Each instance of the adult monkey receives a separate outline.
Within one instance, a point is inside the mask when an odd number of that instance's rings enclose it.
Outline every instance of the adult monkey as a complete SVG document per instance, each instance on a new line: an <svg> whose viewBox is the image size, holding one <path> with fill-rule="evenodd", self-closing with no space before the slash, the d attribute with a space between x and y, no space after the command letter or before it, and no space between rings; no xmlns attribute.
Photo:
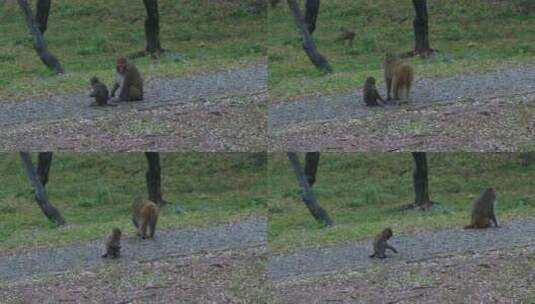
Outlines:
<svg viewBox="0 0 535 304"><path fill-rule="evenodd" d="M118 101L137 101L143 99L143 81L138 70L134 64L127 61L127 59L123 57L117 58L116 71L116 81L112 89L111 96L115 98L115 93L118 88L119 90L119 94Z"/></svg>

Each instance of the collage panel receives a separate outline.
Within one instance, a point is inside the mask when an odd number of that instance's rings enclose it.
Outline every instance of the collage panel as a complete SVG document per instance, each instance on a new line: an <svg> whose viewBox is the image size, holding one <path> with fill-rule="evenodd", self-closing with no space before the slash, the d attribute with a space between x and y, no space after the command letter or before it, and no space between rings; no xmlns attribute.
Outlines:
<svg viewBox="0 0 535 304"><path fill-rule="evenodd" d="M112 0L24 1L1 1L0 6L0 113L0 144L3 150L66 151L231 151L256 152L265 151L267 82L266 51L264 44L267 28L266 18L267 6L262 0L192 1L157 0L143 1Z"/></svg>
<svg viewBox="0 0 535 304"><path fill-rule="evenodd" d="M295 151L385 151L475 151L532 151L535 138L533 99L535 87L534 50L530 42L535 38L533 1L478 1L432 0L405 1L383 0L374 1L358 0L301 1L280 1L268 11L269 88L270 98L268 114L269 150L274 152Z"/></svg>
<svg viewBox="0 0 535 304"><path fill-rule="evenodd" d="M0 303L268 303L264 272L267 257L266 187L265 173L267 164L265 153L48 153L30 154L24 153L0 153L0 166L2 170L0 200Z"/></svg>
<svg viewBox="0 0 535 304"><path fill-rule="evenodd" d="M313 153L272 153L269 159L268 239L270 252L267 268L267 276L278 303L532 303L535 299L533 284L533 270L535 266L535 189L534 153L429 153L425 152L397 153Z"/></svg>

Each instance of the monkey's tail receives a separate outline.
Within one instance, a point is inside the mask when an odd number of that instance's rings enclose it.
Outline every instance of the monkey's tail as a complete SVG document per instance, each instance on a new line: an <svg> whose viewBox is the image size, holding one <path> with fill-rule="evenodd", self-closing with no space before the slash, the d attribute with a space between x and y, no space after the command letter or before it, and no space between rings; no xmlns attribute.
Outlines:
<svg viewBox="0 0 535 304"><path fill-rule="evenodd" d="M371 255L370 254L369 258L373 258L376 257L376 253L375 253Z"/></svg>
<svg viewBox="0 0 535 304"><path fill-rule="evenodd" d="M465 226L464 229L473 229L476 227L472 224Z"/></svg>

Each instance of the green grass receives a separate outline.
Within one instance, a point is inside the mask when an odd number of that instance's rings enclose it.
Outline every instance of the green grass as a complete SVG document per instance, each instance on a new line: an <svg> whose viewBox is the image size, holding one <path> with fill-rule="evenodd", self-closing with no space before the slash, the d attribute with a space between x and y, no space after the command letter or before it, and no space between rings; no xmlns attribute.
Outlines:
<svg viewBox="0 0 535 304"><path fill-rule="evenodd" d="M392 227L395 233L462 227L469 223L469 215L471 203L485 187L495 186L498 194L497 214L500 221L514 218L535 216L535 174L532 167L523 167L519 163L520 154L447 153L436 154L429 153L428 158L430 173L430 197L438 204L429 211L401 211L400 207L413 202L412 174L413 160L409 153L388 153L380 154L364 153L340 154L322 153L314 191L321 205L328 212L335 222L333 227L327 228L316 222L312 217L301 200L300 193L295 177L286 158L280 154L270 156L269 164L269 186L270 192L268 204L269 228L269 240L271 248L275 251L285 251L301 247L329 245L344 243L371 237L387 226Z"/></svg>
<svg viewBox="0 0 535 304"><path fill-rule="evenodd" d="M0 99L18 99L24 96L55 94L84 89L89 86L89 77L96 75L107 83L112 83L115 58L144 50L145 46L144 26L145 10L142 1L118 0L70 0L53 2L45 35L50 51L58 57L66 71L65 75L56 76L44 66L33 49L26 25L16 1L1 1L0 6L0 80ZM158 60L143 58L135 61L146 79L153 76L174 77L244 66L263 61L266 53L263 41L266 34L266 13L253 13L253 0L241 1L206 1L188 0L180 1L160 0L160 37L163 48L170 51Z"/></svg>
<svg viewBox="0 0 535 304"><path fill-rule="evenodd" d="M413 48L414 40L412 21L414 14L411 1L379 0L375 1L355 0L330 0L321 3L318 24L314 37L320 52L327 57L336 72L325 76L315 69L306 56L302 49L298 33L286 5L280 5L270 11L268 19L269 29L268 47L270 76L269 82L270 96L275 100L281 100L295 96L319 93L328 94L360 88L367 76L373 76L382 81L382 63L385 50L390 49L400 52L407 52ZM500 1L476 0L464 1L450 0L428 1L430 37L431 47L440 51L435 58L425 60L417 58L412 60L418 77L444 76L485 71L532 62L535 54L535 48L531 43L535 33L535 7L532 1L526 0ZM356 37L353 50L333 41L337 36L342 26L356 31Z"/></svg>
<svg viewBox="0 0 535 304"><path fill-rule="evenodd" d="M49 182L46 186L50 200L61 212L69 225L57 229L41 212L33 198L33 192L17 154L0 154L0 168L3 173L0 179L2 190L0 194L0 252L39 246L61 245L79 241L103 238L114 227L119 227L129 236L135 235L131 219L130 206L137 194L146 196L145 173L147 166L145 157L142 153L108 154L70 154L56 153L53 160ZM162 191L165 199L172 203L163 208L158 225L160 229L195 226L209 226L251 216L263 215L266 203L265 194L265 163L258 154L243 154L177 153L161 155L162 179ZM180 214L176 212L178 206L187 212Z"/></svg>

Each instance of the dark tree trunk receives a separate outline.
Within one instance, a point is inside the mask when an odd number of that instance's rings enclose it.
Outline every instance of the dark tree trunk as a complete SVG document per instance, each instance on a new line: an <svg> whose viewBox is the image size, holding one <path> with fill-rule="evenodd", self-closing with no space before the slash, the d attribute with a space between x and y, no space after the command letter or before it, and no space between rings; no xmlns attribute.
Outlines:
<svg viewBox="0 0 535 304"><path fill-rule="evenodd" d="M320 0L306 0L305 7L305 21L310 35L312 35L316 28L316 23L320 5Z"/></svg>
<svg viewBox="0 0 535 304"><path fill-rule="evenodd" d="M320 206L315 197L311 187L308 182L307 178L299 161L297 154L293 152L287 152L288 158L294 170L300 186L302 191L302 197L303 201L310 212L315 219L320 222L328 226L333 225L333 222L325 210Z"/></svg>
<svg viewBox="0 0 535 304"><path fill-rule="evenodd" d="M320 152L307 152L305 156L305 175L310 186L312 188L316 180L316 174L320 157Z"/></svg>
<svg viewBox="0 0 535 304"><path fill-rule="evenodd" d="M146 181L148 193L148 199L160 205L164 205L168 203L162 198L161 189L161 174L159 154L158 152L144 152L148 162L148 169L146 173Z"/></svg>
<svg viewBox="0 0 535 304"><path fill-rule="evenodd" d="M18 3L22 11L25 16L26 23L29 30L33 38L33 46L43 63L48 67L53 70L58 74L62 74L64 71L60 63L56 57L48 51L47 45L45 40L34 19L31 8L26 0L18 0Z"/></svg>
<svg viewBox="0 0 535 304"><path fill-rule="evenodd" d="M52 160L53 153L51 152L41 152L39 153L38 154L38 164L37 173L43 187L45 187L48 181L48 178Z"/></svg>
<svg viewBox="0 0 535 304"><path fill-rule="evenodd" d="M36 15L35 17L37 25L41 33L44 35L45 32L47 28L47 23L51 5L51 0L37 0L36 11Z"/></svg>
<svg viewBox="0 0 535 304"><path fill-rule="evenodd" d="M298 3L294 0L287 0L288 5L293 15L296 25L299 29L301 33L303 42L302 43L303 48L309 58L314 65L323 72L328 73L333 72L332 68L325 57L320 54L317 49L314 41L312 37L307 28L307 26L301 13Z"/></svg>
<svg viewBox="0 0 535 304"><path fill-rule="evenodd" d="M418 207L424 209L429 208L434 203L429 199L428 184L428 167L427 160L425 152L411 152L414 159L415 165L413 176L415 195L414 207Z"/></svg>
<svg viewBox="0 0 535 304"><path fill-rule="evenodd" d="M146 46L146 52L153 54L157 53L162 52L159 36L159 17L158 0L143 0L146 9L147 15L145 22L145 32L147 45Z"/></svg>
<svg viewBox="0 0 535 304"><path fill-rule="evenodd" d="M520 163L523 167L527 167L531 165L533 157L532 156L533 152L523 152L525 153L521 153L521 158Z"/></svg>
<svg viewBox="0 0 535 304"><path fill-rule="evenodd" d="M412 0L416 15L413 24L415 36L415 47L412 55L418 55L427 56L435 51L430 47L429 38L428 25L428 21L427 0Z"/></svg>
<svg viewBox="0 0 535 304"><path fill-rule="evenodd" d="M20 156L23 163L25 167L27 175L30 180L35 191L35 198L40 208L46 217L53 221L57 225L64 225L65 221L58 209L53 206L48 200L47 194L36 172L32 162L30 154L27 152L20 152Z"/></svg>
<svg viewBox="0 0 535 304"><path fill-rule="evenodd" d="M277 6L280 1L281 0L270 0L271 7L273 7L273 8Z"/></svg>

